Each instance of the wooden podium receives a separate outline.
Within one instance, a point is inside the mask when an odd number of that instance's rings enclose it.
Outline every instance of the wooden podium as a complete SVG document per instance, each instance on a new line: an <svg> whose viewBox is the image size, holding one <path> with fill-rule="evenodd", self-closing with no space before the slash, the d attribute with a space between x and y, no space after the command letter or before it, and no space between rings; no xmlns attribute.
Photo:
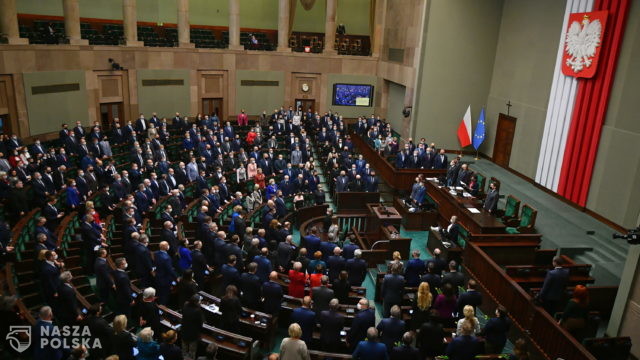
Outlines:
<svg viewBox="0 0 640 360"><path fill-rule="evenodd" d="M370 213L367 223L367 232L378 232L381 226L385 227L391 225L395 227L399 232L401 225L402 217L398 211L393 207L387 206L383 206L379 204L367 204L367 207Z"/></svg>

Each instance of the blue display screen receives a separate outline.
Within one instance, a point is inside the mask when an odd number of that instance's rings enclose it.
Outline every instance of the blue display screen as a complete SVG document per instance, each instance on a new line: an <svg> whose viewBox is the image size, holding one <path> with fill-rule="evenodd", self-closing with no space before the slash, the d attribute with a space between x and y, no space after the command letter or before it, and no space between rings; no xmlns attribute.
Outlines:
<svg viewBox="0 0 640 360"><path fill-rule="evenodd" d="M344 84L334 84L333 101L333 105L346 106L361 106L368 107L372 106L373 92L373 85Z"/></svg>

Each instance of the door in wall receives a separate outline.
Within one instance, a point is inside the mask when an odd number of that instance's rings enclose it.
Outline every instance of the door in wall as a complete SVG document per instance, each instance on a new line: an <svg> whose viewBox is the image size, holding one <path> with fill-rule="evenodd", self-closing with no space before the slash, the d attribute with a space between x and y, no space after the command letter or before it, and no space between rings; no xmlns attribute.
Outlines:
<svg viewBox="0 0 640 360"><path fill-rule="evenodd" d="M0 114L0 135L5 134L9 134L11 133L10 124L10 115L8 114Z"/></svg>
<svg viewBox="0 0 640 360"><path fill-rule="evenodd" d="M223 98L202 98L202 104L203 114L212 116L216 113L221 121L228 120L224 117L223 108Z"/></svg>
<svg viewBox="0 0 640 360"><path fill-rule="evenodd" d="M499 117L493 153L493 161L497 164L504 167L508 167L509 163L516 123L517 118L501 113L500 112Z"/></svg>
<svg viewBox="0 0 640 360"><path fill-rule="evenodd" d="M310 108L312 113L316 111L315 106L315 100L313 99L296 99L295 103L296 105L296 109L301 108L303 113L306 113Z"/></svg>
<svg viewBox="0 0 640 360"><path fill-rule="evenodd" d="M113 103L106 103L100 104L100 108L101 124L104 131L108 131L114 123L116 118L122 127L126 122L125 115L123 110L124 106L122 102L115 102Z"/></svg>

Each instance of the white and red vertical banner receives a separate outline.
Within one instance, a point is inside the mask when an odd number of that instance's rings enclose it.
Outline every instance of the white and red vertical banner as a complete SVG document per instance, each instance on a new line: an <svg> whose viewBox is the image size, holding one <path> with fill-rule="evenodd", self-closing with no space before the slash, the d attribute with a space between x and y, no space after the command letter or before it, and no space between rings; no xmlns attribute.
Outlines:
<svg viewBox="0 0 640 360"><path fill-rule="evenodd" d="M568 0L559 46L536 175L536 182L554 191L571 201L581 206L585 206L595 162L602 126L604 122L610 93L629 9L630 0Z"/></svg>

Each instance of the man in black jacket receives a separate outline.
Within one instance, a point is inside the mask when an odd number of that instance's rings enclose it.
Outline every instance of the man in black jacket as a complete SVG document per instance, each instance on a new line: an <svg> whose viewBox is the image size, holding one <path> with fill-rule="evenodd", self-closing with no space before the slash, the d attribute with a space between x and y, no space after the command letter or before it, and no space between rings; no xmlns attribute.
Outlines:
<svg viewBox="0 0 640 360"><path fill-rule="evenodd" d="M99 339L101 346L92 347L91 351L93 356L97 358L103 358L110 354L107 353L111 347L110 341L112 336L113 329L105 319L101 317L102 305L98 304L92 304L87 311L87 316L84 321L84 325L88 327L92 339Z"/></svg>
<svg viewBox="0 0 640 360"><path fill-rule="evenodd" d="M134 250L135 255L134 257L136 265L135 270L137 274L140 279L140 286L144 288L147 287L152 286L155 273L150 250L148 249L148 245L149 241L147 235L141 235L138 244L135 245Z"/></svg>
<svg viewBox="0 0 640 360"><path fill-rule="evenodd" d="M182 339L182 354L184 359L195 359L197 349L200 338L201 331L204 321L204 316L200 306L201 296L195 293L185 304L182 310L182 325L180 334Z"/></svg>
<svg viewBox="0 0 640 360"><path fill-rule="evenodd" d="M463 318L463 308L467 305L473 306L474 310L482 304L482 294L476 290L477 286L477 282L473 279L469 279L467 283L467 291L460 294L458 298L457 303L458 314Z"/></svg>
<svg viewBox="0 0 640 360"><path fill-rule="evenodd" d="M334 297L334 291L328 287L329 281L328 276L324 275L321 278L321 286L312 289L313 309L318 315L323 311L328 310L330 302Z"/></svg>
<svg viewBox="0 0 640 360"><path fill-rule="evenodd" d="M54 306L58 299L59 295L58 291L60 286L60 278L59 280L60 272L58 266L55 261L57 260L57 255L55 251L48 250L45 254L45 260L42 264L40 271L40 278L44 297L47 304Z"/></svg>
<svg viewBox="0 0 640 360"><path fill-rule="evenodd" d="M193 249L191 252L192 262L192 268L194 275L194 279L203 289L207 287L205 287L206 277L210 271L210 267L207 265L207 261L205 255L201 252L202 247L202 243L199 239L194 242Z"/></svg>
<svg viewBox="0 0 640 360"><path fill-rule="evenodd" d="M56 312L58 320L64 325L74 325L77 321L81 320L81 316L78 310L78 305L75 290L71 282L72 278L72 274L68 271L64 271L60 276L60 280L61 284L58 290L58 306L56 306Z"/></svg>
<svg viewBox="0 0 640 360"><path fill-rule="evenodd" d="M484 203L484 209L490 213L494 215L497 209L499 197L499 192L495 183L493 181L489 186L489 191L486 196Z"/></svg>
<svg viewBox="0 0 640 360"><path fill-rule="evenodd" d="M348 278L351 286L360 286L364 280L366 274L367 268L367 261L361 258L362 252L359 248L354 251L354 258L347 260L345 266L345 270L349 273Z"/></svg>
<svg viewBox="0 0 640 360"><path fill-rule="evenodd" d="M169 248L166 252L174 259L178 250L178 240L176 235L173 230L173 223L170 221L165 221L163 224L163 228L160 235L160 241L168 242Z"/></svg>
<svg viewBox="0 0 640 360"><path fill-rule="evenodd" d="M125 270L126 270L128 264L125 258L122 257L115 260L116 269L114 270L112 274L114 281L116 296L116 314L123 314L130 318L131 315L131 308L134 304L134 298L129 277Z"/></svg>
<svg viewBox="0 0 640 360"><path fill-rule="evenodd" d="M98 290L98 296L102 302L107 303L109 299L109 295L112 290L116 288L110 274L109 266L107 263L107 253L106 249L100 249L97 254L98 256L95 261L94 266L94 270L96 277L96 286Z"/></svg>
<svg viewBox="0 0 640 360"><path fill-rule="evenodd" d="M375 326L375 310L369 308L369 301L365 298L361 298L357 305L358 313L354 317L349 331L347 337L347 343L349 346L351 351L355 349L359 342L365 340L367 329Z"/></svg>
<svg viewBox="0 0 640 360"><path fill-rule="evenodd" d="M239 286L242 294L241 299L242 304L247 307L253 309L258 309L260 299L261 285L259 277L256 275L257 267L257 263L251 262L247 267L247 272L240 274Z"/></svg>
<svg viewBox="0 0 640 360"><path fill-rule="evenodd" d="M325 351L332 351L334 352L341 347L341 337L340 333L344 326L345 320L344 316L338 313L339 303L338 299L330 299L329 306L329 310L325 310L320 313L318 320L321 328L320 333L320 338L321 348Z"/></svg>

